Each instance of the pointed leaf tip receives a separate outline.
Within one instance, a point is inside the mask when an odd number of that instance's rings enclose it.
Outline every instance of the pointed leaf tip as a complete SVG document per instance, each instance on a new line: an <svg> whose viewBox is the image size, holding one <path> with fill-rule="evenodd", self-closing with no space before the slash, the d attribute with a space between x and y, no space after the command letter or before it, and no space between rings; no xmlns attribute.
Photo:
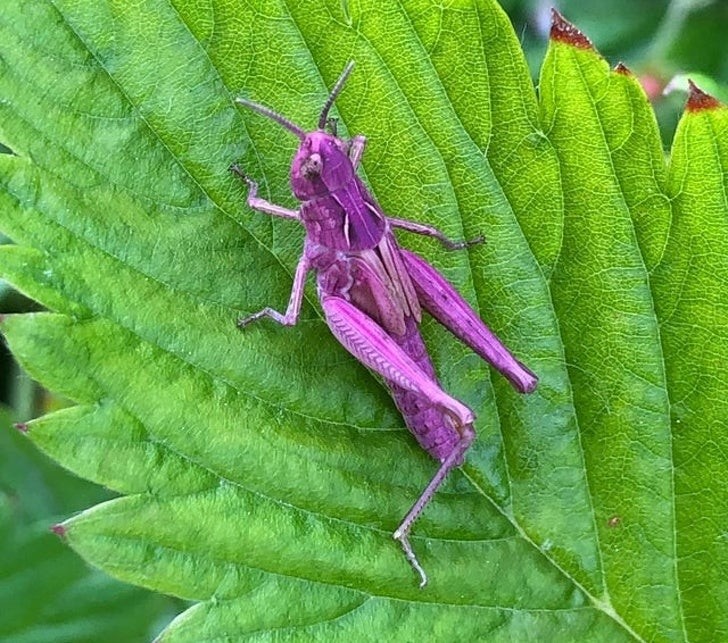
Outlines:
<svg viewBox="0 0 728 643"><path fill-rule="evenodd" d="M688 100L686 106L686 110L689 112L694 112L718 108L722 105L716 98L708 94L699 88L692 80L688 79L689 91Z"/></svg>
<svg viewBox="0 0 728 643"><path fill-rule="evenodd" d="M577 28L572 24L563 18L563 17L556 9L552 8L552 23L550 31L550 39L562 42L581 49L594 49L593 45L589 39Z"/></svg>
<svg viewBox="0 0 728 643"><path fill-rule="evenodd" d="M67 531L66 527L61 523L50 526L50 530L60 538L65 538Z"/></svg>
<svg viewBox="0 0 728 643"><path fill-rule="evenodd" d="M633 74L631 70L625 65L621 62L620 62L615 66L614 71L615 73L627 76L632 76Z"/></svg>
<svg viewBox="0 0 728 643"><path fill-rule="evenodd" d="M22 433L27 433L28 431L28 425L27 423L19 422L20 423L16 423L13 425L15 429Z"/></svg>

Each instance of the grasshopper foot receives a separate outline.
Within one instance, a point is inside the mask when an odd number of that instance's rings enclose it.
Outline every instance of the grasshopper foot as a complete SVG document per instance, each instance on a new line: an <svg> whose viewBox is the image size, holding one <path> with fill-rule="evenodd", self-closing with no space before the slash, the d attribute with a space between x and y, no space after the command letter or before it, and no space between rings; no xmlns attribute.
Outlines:
<svg viewBox="0 0 728 643"><path fill-rule="evenodd" d="M238 163L234 163L229 166L228 171L235 175L244 180L248 178L244 171Z"/></svg>
<svg viewBox="0 0 728 643"><path fill-rule="evenodd" d="M427 584L428 580L427 576L416 555L413 550L408 538L408 529L400 527L393 534L393 538L399 541L403 549L405 555L410 564L420 577L419 587L424 588Z"/></svg>
<svg viewBox="0 0 728 643"><path fill-rule="evenodd" d="M243 329L254 322L264 317L267 317L284 326L290 326L296 324L297 314L282 314L271 308L265 308L246 317L239 318L236 323L236 324L239 329Z"/></svg>
<svg viewBox="0 0 728 643"><path fill-rule="evenodd" d="M442 245L448 250L452 251L456 250L460 250L482 243L485 239L483 235L480 235L474 239L457 242L451 240L446 238L442 238L441 241Z"/></svg>
<svg viewBox="0 0 728 643"><path fill-rule="evenodd" d="M239 317L235 322L236 326L239 330L243 330L250 322L248 318Z"/></svg>
<svg viewBox="0 0 728 643"><path fill-rule="evenodd" d="M259 311L259 312L249 315L245 317L241 317L236 320L236 325L238 329L243 330L248 326L262 317L266 315L266 311Z"/></svg>
<svg viewBox="0 0 728 643"><path fill-rule="evenodd" d="M232 174L236 176L247 184L250 188L257 187L256 183L247 175L238 163L233 163L228 169Z"/></svg>

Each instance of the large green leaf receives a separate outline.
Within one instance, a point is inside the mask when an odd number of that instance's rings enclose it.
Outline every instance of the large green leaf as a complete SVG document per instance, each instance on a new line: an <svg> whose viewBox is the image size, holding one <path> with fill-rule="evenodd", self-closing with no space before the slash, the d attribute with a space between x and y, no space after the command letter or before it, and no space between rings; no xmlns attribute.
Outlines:
<svg viewBox="0 0 728 643"><path fill-rule="evenodd" d="M704 99L683 118L670 168L666 169L652 112L635 79L625 70L611 71L582 37L561 25L543 66L539 107L515 34L502 11L490 1L447 8L425 2L392 3L386 8L367 2L132 3L59 0L12 6L0 16L0 140L16 153L1 158L0 228L18 244L0 249L2 276L55 312L8 318L2 326L18 359L43 383L80 403L30 424L30 437L67 467L124 495L65 522L67 540L84 558L127 581L200 602L166 630L163 641L253 637L394 639L709 640L728 634L728 556L724 543L726 378L721 368L728 355L726 248L727 110ZM331 338L309 290L300 325L287 329L263 322L239 334L234 317L269 305L284 308L303 235L297 226L247 211L244 190L225 170L238 159L273 202L293 205L286 177L296 141L273 123L234 108L233 97L244 94L272 106L302 125L312 126L327 91L349 58L358 64L337 105L343 131L369 136L362 168L386 212L439 226L453 237L487 236L487 244L449 254L425 239L400 237L450 277L542 382L535 395L520 397L439 327L423 326L444 387L477 411L479 441L417 524L413 541L432 582L422 591L389 534L435 470L435 463L417 449L384 389Z"/></svg>

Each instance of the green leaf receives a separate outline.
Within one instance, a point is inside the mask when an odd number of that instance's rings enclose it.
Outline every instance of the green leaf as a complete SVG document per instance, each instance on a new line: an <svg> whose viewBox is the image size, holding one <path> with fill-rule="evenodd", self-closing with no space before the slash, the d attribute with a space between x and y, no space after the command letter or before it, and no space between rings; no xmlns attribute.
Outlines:
<svg viewBox="0 0 728 643"><path fill-rule="evenodd" d="M0 561L0 600L3 606L3 617L0 623L0 640L27 643L50 643L64 640L77 642L105 640L141 640L154 632L154 621L167 621L174 607L168 599L119 583L98 570L91 570L50 531L49 527L70 512L81 509L87 504L108 498L109 493L60 469L11 427L9 413L0 408L0 534L3 545L3 555Z"/></svg>
<svg viewBox="0 0 728 643"><path fill-rule="evenodd" d="M724 363L728 348L728 267L725 260L728 248L728 109L694 93L691 99L693 104L680 123L675 139L668 176L668 189L674 204L674 216L664 260L654 274L656 311L660 320L669 398L673 401L671 408L677 562L687 631L714 631L716 636L724 636L728 630L726 622L728 554L726 547L725 517L728 505L724 481L726 472L725 431L728 414L727 384Z"/></svg>
<svg viewBox="0 0 728 643"><path fill-rule="evenodd" d="M635 79L624 68L614 72L575 32L557 29L542 70L539 104L510 23L495 3L445 8L424 2L380 6L367 2L129 3L62 1L15 6L0 17L0 140L18 155L0 157L0 229L19 245L0 248L2 276L54 312L6 318L3 329L16 356L36 378L80 404L31 423L30 437L65 466L124 495L64 522L68 541L85 559L126 581L199 602L160 635L165 642L244 637L475 640L712 640L728 633L724 532L726 379L720 367L728 356L726 317L726 109L716 105L686 112L667 168L652 112ZM383 387L332 339L310 288L299 325L286 329L264 322L239 333L234 318L267 305L284 308L304 235L295 225L248 211L243 187L225 169L236 160L261 183L261 196L293 208L287 176L296 141L273 123L233 106L238 94L265 103L305 127L312 126L328 90L349 58L358 64L336 106L342 131L369 137L362 171L386 212L437 226L454 238L488 237L468 252L446 253L427 239L399 236L446 274L540 379L538 392L523 398L431 321L422 327L445 389L477 411L478 442L417 523L412 541L432 580L422 591L390 534L435 471L435 463L418 450Z"/></svg>

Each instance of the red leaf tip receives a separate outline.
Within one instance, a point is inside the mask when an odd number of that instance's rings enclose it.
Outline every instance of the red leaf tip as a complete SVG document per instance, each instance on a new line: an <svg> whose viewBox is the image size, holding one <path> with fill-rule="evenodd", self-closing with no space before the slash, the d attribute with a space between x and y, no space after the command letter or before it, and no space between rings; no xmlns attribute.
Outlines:
<svg viewBox="0 0 728 643"><path fill-rule="evenodd" d="M60 538L64 538L67 532L66 527L61 523L51 526L50 530Z"/></svg>
<svg viewBox="0 0 728 643"><path fill-rule="evenodd" d="M594 49L590 40L577 28L572 24L564 19L562 15L554 8L551 9L552 21L550 32L550 39L562 42L581 49Z"/></svg>
<svg viewBox="0 0 728 643"><path fill-rule="evenodd" d="M633 74L631 70L625 65L621 62L620 62L615 66L614 71L615 73L627 76L632 76Z"/></svg>
<svg viewBox="0 0 728 643"><path fill-rule="evenodd" d="M700 89L690 78L688 81L689 89L688 100L686 106L686 110L689 112L696 112L704 110L714 109L720 107L721 103L717 99Z"/></svg>
<svg viewBox="0 0 728 643"><path fill-rule="evenodd" d="M18 422L13 425L15 429L16 429L22 433L27 433L28 431L28 423Z"/></svg>

